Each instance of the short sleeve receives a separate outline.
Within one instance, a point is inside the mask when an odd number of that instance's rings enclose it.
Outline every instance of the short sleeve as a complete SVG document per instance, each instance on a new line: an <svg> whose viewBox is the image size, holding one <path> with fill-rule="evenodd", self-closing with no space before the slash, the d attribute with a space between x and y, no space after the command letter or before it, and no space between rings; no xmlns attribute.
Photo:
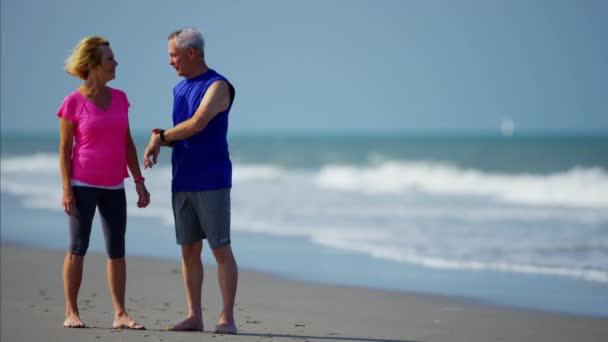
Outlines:
<svg viewBox="0 0 608 342"><path fill-rule="evenodd" d="M67 96L64 100L57 113L58 118L63 118L71 122L76 122L75 113L75 112L77 105L72 96Z"/></svg>
<svg viewBox="0 0 608 342"><path fill-rule="evenodd" d="M130 103L126 94L127 93L122 92L126 106L129 107L130 107Z"/></svg>
<svg viewBox="0 0 608 342"><path fill-rule="evenodd" d="M112 89L114 90L114 95L117 95L117 99L118 97L119 99L126 108L128 108L130 107L130 103L125 92L121 90L116 89Z"/></svg>

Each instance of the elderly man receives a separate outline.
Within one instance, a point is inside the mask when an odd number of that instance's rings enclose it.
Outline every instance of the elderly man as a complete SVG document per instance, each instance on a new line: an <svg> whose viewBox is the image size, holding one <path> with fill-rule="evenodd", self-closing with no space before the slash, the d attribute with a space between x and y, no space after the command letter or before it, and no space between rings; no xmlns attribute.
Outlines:
<svg viewBox="0 0 608 342"><path fill-rule="evenodd" d="M228 117L235 93L234 89L227 79L208 67L204 58L204 42L201 32L194 28L186 28L170 33L168 40L169 62L184 79L174 87L173 127L166 130L154 129L144 155L144 164L146 168L154 166L162 146L172 146L172 201L177 242L181 246L183 275L187 297L189 314L185 320L168 328L177 331L204 331L201 298L203 278L203 268L201 258L203 238L207 240L217 262L219 283L222 295L223 308L214 332L234 335L237 331L233 313L238 277L237 265L231 248L230 229L230 192L232 184L232 165L229 156L227 139Z"/></svg>

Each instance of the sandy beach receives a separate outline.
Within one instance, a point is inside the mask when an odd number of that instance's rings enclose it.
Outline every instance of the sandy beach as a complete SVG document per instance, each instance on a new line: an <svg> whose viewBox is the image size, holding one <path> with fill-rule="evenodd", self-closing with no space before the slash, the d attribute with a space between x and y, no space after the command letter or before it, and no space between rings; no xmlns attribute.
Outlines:
<svg viewBox="0 0 608 342"><path fill-rule="evenodd" d="M1 338L2 342L21 341L197 341L205 340L224 341L400 341L487 341L608 341L608 318L595 318L499 308L454 298L356 288L329 286L291 281L256 272L241 271L235 313L240 335L229 336L212 333L220 306L215 266L205 266L206 278L203 294L205 333L180 333L164 331L167 325L177 322L185 316L186 305L179 263L135 257L128 257L127 308L132 316L147 327L146 331L111 330L113 314L106 278L104 255L89 254L85 262L85 274L79 297L81 317L89 327L85 329L66 329L62 327L64 312L64 300L61 276L62 252L3 244L1 248Z"/></svg>

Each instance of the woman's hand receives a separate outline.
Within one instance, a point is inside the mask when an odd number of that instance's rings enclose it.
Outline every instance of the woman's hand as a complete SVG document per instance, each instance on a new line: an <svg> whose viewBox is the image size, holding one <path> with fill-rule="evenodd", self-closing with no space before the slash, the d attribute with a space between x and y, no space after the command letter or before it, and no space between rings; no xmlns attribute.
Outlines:
<svg viewBox="0 0 608 342"><path fill-rule="evenodd" d="M136 191L138 195L138 200L137 204L139 208L144 208L148 206L150 202L150 195L145 186L144 182L142 181L140 182L135 183Z"/></svg>
<svg viewBox="0 0 608 342"><path fill-rule="evenodd" d="M71 216L75 215L75 200L72 188L70 187L66 187L63 191L63 197L62 202L63 208L67 215Z"/></svg>

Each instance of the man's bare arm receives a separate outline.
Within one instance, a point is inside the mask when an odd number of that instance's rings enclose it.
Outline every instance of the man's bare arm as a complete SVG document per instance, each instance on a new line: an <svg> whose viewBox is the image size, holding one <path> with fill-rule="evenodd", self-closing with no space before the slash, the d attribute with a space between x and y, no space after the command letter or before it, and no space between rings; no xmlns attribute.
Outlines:
<svg viewBox="0 0 608 342"><path fill-rule="evenodd" d="M218 114L226 110L230 105L231 100L230 87L226 81L221 80L213 83L206 92L198 108L192 117L172 128L165 130L164 135L165 141L170 142L185 139L202 131L213 118ZM156 138L160 140L160 135L157 133Z"/></svg>

